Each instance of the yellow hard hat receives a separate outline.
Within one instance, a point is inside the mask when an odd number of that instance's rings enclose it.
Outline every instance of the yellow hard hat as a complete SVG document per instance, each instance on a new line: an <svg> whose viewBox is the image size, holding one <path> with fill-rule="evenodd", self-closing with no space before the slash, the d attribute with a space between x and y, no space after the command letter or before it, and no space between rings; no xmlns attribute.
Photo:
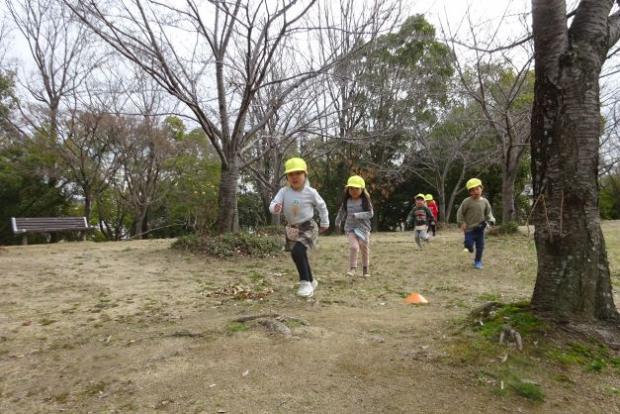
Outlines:
<svg viewBox="0 0 620 414"><path fill-rule="evenodd" d="M416 199L420 198L425 199L425 195L421 193L418 194L413 198Z"/></svg>
<svg viewBox="0 0 620 414"><path fill-rule="evenodd" d="M433 196L430 194L426 194L425 196L425 200L428 201L433 201Z"/></svg>
<svg viewBox="0 0 620 414"><path fill-rule="evenodd" d="M346 187L351 187L355 188L364 189L365 187L365 182L364 180L361 176L355 175L350 177L349 178L347 182Z"/></svg>
<svg viewBox="0 0 620 414"><path fill-rule="evenodd" d="M301 171L307 173L307 165L305 161L301 158L296 157L292 158L291 158L285 162L285 174Z"/></svg>
<svg viewBox="0 0 620 414"><path fill-rule="evenodd" d="M472 178L466 182L466 189L469 190L473 189L471 188L482 187L482 182L480 179L476 178Z"/></svg>

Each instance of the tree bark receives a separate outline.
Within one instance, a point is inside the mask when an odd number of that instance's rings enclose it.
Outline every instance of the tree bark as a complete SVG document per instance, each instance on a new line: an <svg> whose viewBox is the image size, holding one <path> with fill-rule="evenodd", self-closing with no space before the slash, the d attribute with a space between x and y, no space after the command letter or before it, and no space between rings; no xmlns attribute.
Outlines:
<svg viewBox="0 0 620 414"><path fill-rule="evenodd" d="M514 193L516 177L516 168L511 169L509 168L504 168L502 175L502 185L501 189L502 199L502 223L507 223L512 221L516 221L515 194Z"/></svg>
<svg viewBox="0 0 620 414"><path fill-rule="evenodd" d="M237 208L237 187L240 174L239 166L236 161L232 160L226 165L222 163L221 170L221 178L219 187L218 204L218 214L217 218L218 228L218 232L221 234L235 231L239 226L234 222L238 219Z"/></svg>
<svg viewBox="0 0 620 414"><path fill-rule="evenodd" d="M537 278L532 300L533 308L540 312L550 313L562 319L590 319L609 320L618 318L618 313L613 300L609 268L604 240L600 225L598 202L598 145L601 128L599 90L599 74L607 52L608 28L608 15L612 2L581 2L569 33L566 27L566 6L563 0L533 0L533 28L536 58L535 98L532 115L532 170L535 204L533 214L538 262Z"/></svg>

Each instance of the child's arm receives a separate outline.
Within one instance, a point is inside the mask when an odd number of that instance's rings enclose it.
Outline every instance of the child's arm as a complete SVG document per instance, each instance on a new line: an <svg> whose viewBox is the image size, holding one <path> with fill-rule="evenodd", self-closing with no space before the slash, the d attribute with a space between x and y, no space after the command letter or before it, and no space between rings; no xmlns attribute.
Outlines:
<svg viewBox="0 0 620 414"><path fill-rule="evenodd" d="M314 190L314 198L315 208L319 211L320 225L321 228L329 228L329 215L327 207L325 202L316 190Z"/></svg>
<svg viewBox="0 0 620 414"><path fill-rule="evenodd" d="M281 188L272 200L269 207L269 211L273 214L280 214L282 211L282 205L285 188Z"/></svg>
<svg viewBox="0 0 620 414"><path fill-rule="evenodd" d="M373 210L369 210L371 211L360 212L358 213L354 213L354 217L357 219L372 219L373 215L374 215Z"/></svg>
<svg viewBox="0 0 620 414"><path fill-rule="evenodd" d="M494 216L493 215L491 206L488 200L484 199L486 200L485 213L485 220L493 225L495 225L496 220Z"/></svg>
<svg viewBox="0 0 620 414"><path fill-rule="evenodd" d="M426 216L429 224L433 224L435 220L434 221L434 216L431 211L427 206L426 209Z"/></svg>

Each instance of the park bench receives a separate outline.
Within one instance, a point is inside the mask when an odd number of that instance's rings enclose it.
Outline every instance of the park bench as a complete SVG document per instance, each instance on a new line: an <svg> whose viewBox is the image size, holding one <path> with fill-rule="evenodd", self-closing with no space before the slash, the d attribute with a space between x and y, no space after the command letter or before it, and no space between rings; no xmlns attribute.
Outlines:
<svg viewBox="0 0 620 414"><path fill-rule="evenodd" d="M79 232L81 240L85 240L87 231L93 228L88 223L85 217L47 217L25 218L21 218L11 217L13 233L22 235L22 244L28 245L28 234L35 233L43 233L50 234L54 233L75 231Z"/></svg>

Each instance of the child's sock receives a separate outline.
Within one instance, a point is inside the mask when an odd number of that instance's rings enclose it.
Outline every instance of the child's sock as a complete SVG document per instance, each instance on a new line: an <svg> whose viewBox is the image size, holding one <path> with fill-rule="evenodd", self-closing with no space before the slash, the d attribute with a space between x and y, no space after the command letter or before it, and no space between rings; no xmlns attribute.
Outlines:
<svg viewBox="0 0 620 414"><path fill-rule="evenodd" d="M368 268L367 266L363 266L363 274L368 274Z"/></svg>

